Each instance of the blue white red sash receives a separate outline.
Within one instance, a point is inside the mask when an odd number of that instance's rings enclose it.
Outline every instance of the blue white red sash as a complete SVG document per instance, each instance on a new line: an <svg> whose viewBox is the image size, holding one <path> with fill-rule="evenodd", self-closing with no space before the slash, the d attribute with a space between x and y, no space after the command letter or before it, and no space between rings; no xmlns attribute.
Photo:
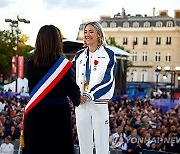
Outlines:
<svg viewBox="0 0 180 154"><path fill-rule="evenodd" d="M41 101L52 89L62 78L66 73L72 65L72 62L67 59L66 58L61 56L58 60L53 66L47 73L39 82L34 88L30 94L30 99L28 103L25 108L24 117L25 119L25 117L29 111ZM24 122L22 128L23 130L24 128Z"/></svg>

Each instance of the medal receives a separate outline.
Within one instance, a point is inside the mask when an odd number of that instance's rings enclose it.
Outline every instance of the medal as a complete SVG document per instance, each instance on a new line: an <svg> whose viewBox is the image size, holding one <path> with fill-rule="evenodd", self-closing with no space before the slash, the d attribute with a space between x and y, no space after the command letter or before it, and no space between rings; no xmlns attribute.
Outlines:
<svg viewBox="0 0 180 154"><path fill-rule="evenodd" d="M89 85L86 81L84 84L84 91L88 92L86 91L88 91L88 87Z"/></svg>

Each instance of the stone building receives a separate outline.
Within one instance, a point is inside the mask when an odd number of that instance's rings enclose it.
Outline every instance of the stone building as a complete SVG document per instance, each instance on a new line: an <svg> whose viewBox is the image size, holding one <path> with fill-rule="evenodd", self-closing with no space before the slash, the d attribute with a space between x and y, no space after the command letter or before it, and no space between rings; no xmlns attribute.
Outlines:
<svg viewBox="0 0 180 154"><path fill-rule="evenodd" d="M163 10L159 11L159 15L155 15L155 9L153 10L153 14L152 16L136 14L135 16L129 15L131 14L126 14L124 9L122 9L122 13L118 13L112 17L108 16L101 16L99 20L105 32L106 39L108 40L108 38L114 39L117 44L123 46L125 50L129 50L131 54L130 60L133 62L133 66L128 68L127 77L127 81L136 82L149 82L156 83L158 79L158 83L172 83L177 86L178 84L178 78L180 81L180 18L180 10L174 10L174 17L168 16L168 10ZM82 40L84 23L83 22L80 26L77 38L78 40ZM157 72L157 66L162 69Z"/></svg>

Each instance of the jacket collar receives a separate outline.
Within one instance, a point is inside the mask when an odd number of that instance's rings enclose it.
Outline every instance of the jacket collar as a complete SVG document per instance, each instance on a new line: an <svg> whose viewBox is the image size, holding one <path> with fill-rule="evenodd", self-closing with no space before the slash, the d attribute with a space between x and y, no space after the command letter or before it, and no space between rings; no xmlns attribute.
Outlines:
<svg viewBox="0 0 180 154"><path fill-rule="evenodd" d="M104 46L101 46L94 52L97 53L103 49L104 49ZM86 47L85 50L85 54L88 55L88 53L87 53L88 51L88 47Z"/></svg>

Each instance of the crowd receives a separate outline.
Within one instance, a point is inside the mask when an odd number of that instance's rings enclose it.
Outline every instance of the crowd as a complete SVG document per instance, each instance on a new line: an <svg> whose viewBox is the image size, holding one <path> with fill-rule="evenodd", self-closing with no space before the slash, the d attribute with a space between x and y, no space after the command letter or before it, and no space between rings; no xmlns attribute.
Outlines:
<svg viewBox="0 0 180 154"><path fill-rule="evenodd" d="M146 98L142 100L129 100L126 98L117 98L109 102L109 124L110 128L109 143L111 149L118 149L125 153L138 153L142 151L142 149L154 150L163 151L169 152L180 153L180 106L176 106L175 108L171 108L166 114L162 114L161 108L154 108L150 103L150 99ZM0 91L0 139L1 143L8 142L7 140L11 140L12 144L16 139L19 139L20 133L21 123L24 109L29 99L14 96L8 97L7 93L1 90ZM72 112L72 120L73 134L74 144L78 144L78 137L77 133L75 113L73 105L70 103ZM0 151L2 148L0 146Z"/></svg>
<svg viewBox="0 0 180 154"><path fill-rule="evenodd" d="M24 99L18 96L13 96L11 92L7 92L0 89L0 145L1 143L0 149L0 153L6 153L13 154L15 140L19 140L21 124L22 119L24 110L28 100L29 99L25 98Z"/></svg>
<svg viewBox="0 0 180 154"><path fill-rule="evenodd" d="M109 143L111 149L118 149L125 153L137 153L142 152L142 149L162 151L167 152L180 153L180 106L176 106L175 108L171 108L166 114L163 114L160 107L156 108L150 104L150 100L147 97L142 100L139 99L135 100L129 100L126 98L119 98L110 102L109 103L109 124L110 128ZM78 145L78 138L76 130L75 119L74 108L72 108L73 131L74 133L74 143Z"/></svg>
<svg viewBox="0 0 180 154"><path fill-rule="evenodd" d="M110 129L111 133L110 138L110 144L112 148L120 149L125 152L132 153L140 152L144 149L163 151L170 152L176 152L180 153L180 124L179 126L180 120L180 106L176 106L176 107L169 110L166 114L162 114L160 107L156 109L150 104L150 100L146 98L142 100L134 100L136 101L126 99L122 99L119 101L111 102L109 103L110 119Z"/></svg>

